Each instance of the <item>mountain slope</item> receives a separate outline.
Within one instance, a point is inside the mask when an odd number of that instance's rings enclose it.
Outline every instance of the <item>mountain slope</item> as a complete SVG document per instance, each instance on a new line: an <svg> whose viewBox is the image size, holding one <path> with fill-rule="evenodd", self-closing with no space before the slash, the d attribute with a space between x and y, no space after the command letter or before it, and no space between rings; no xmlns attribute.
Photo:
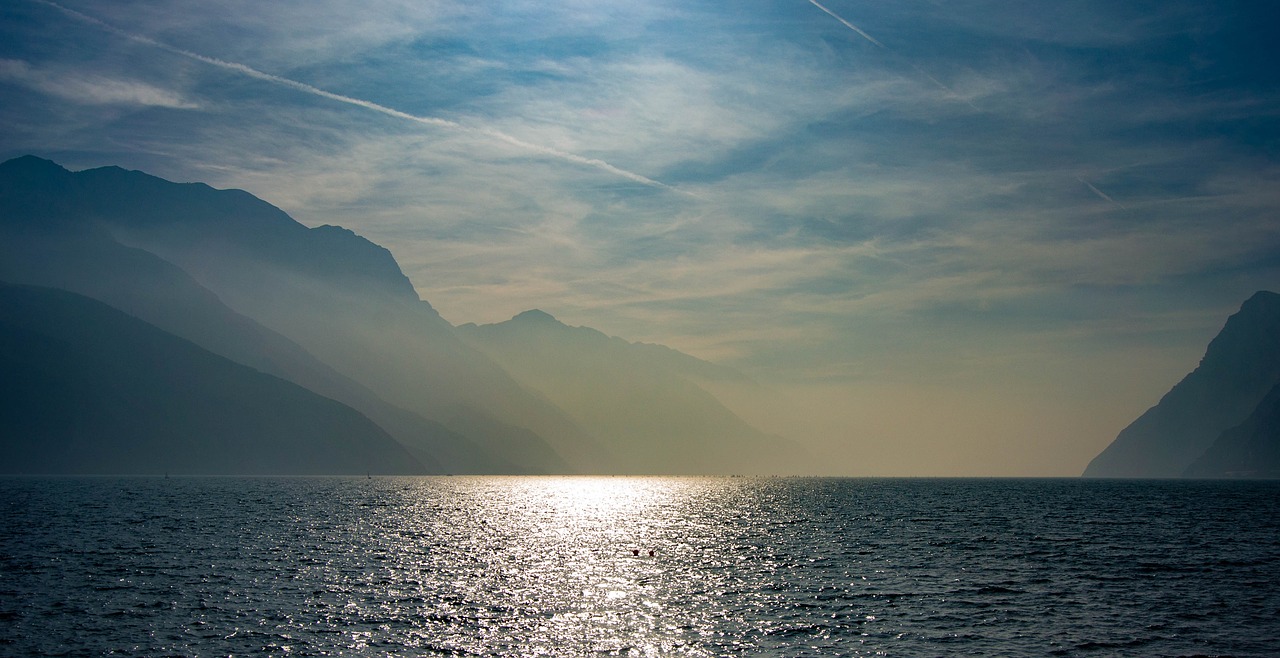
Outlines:
<svg viewBox="0 0 1280 658"><path fill-rule="evenodd" d="M214 190L201 184L176 184L144 174L111 167L72 173L48 161L27 157L0 164L0 198L10 211L4 219L13 234L52 234L54 242L90 235L100 243L104 237L173 264L235 313L290 342L390 408L384 412L362 405L388 427L404 427L426 440L405 440L420 452L444 453L452 445L454 454L439 455L447 470L463 472L562 472L585 469L578 457L598 453L593 440L552 407L521 388L498 366L457 340L450 325L419 299L388 251L338 227L306 228L281 211L243 192ZM320 384L300 377L296 369L282 373L312 387ZM332 387L326 393L342 396Z"/></svg>
<svg viewBox="0 0 1280 658"><path fill-rule="evenodd" d="M99 302L61 290L0 284L0 371L6 373L0 388L0 464L10 473L139 473L276 474L419 473L425 468L399 444L360 413L293 384L230 361Z"/></svg>
<svg viewBox="0 0 1280 658"><path fill-rule="evenodd" d="M1227 477L1280 478L1280 385L1273 387L1246 420L1241 424L1222 433L1206 451L1183 473L1188 477L1214 478Z"/></svg>
<svg viewBox="0 0 1280 658"><path fill-rule="evenodd" d="M1120 432L1115 441L1090 463L1083 475L1089 477L1179 477L1203 454L1224 431L1245 421L1273 387L1280 383L1280 294L1263 291L1255 294L1226 323L1221 331L1210 343L1198 367L1170 390L1157 404Z"/></svg>
<svg viewBox="0 0 1280 658"><path fill-rule="evenodd" d="M151 233L176 242L198 242L209 247L232 244L248 253L280 262L306 275L349 285L363 285L406 300L417 301L417 294L388 251L342 228L330 226L308 229L274 206L240 190L218 190L201 183L174 183L139 172L110 167L71 172L54 163L30 155L0 163L0 196L8 213L6 223L36 229L63 227L111 229L118 237L131 231Z"/></svg>
<svg viewBox="0 0 1280 658"><path fill-rule="evenodd" d="M0 280L62 289L97 299L234 362L280 378L351 407L378 424L430 469L449 472L563 473L657 473L776 472L789 470L799 450L781 438L762 434L724 406L705 385L757 394L757 387L740 374L657 345L633 344L542 317L551 331L541 338L527 330L538 325L536 314L521 318L508 340L480 340L478 336L501 337L502 329L453 327L418 296L389 251L339 227L306 228L275 207L244 192L169 182L143 173L112 167L73 172L40 158L25 157L0 164Z"/></svg>
<svg viewBox="0 0 1280 658"><path fill-rule="evenodd" d="M85 193L74 174L36 157L0 164L0 281L64 289L102 301L224 357L290 381L359 410L403 443L432 472L504 472L513 469L509 461L486 453L463 436L435 422L389 404L364 387L321 362L297 344L225 306L220 299L179 268L150 252L121 245L92 213L94 205L79 198ZM77 202L77 209L64 211L66 215L23 212L23 199L51 198ZM16 180L24 182L22 186L3 186Z"/></svg>
<svg viewBox="0 0 1280 658"><path fill-rule="evenodd" d="M527 311L508 321L491 325L464 325L458 328L465 339L498 361L522 383L566 411L575 422L606 441L606 447L618 457L620 470L631 473L752 473L785 471L798 450L783 439L763 434L740 419L689 378L688 373L704 372L724 376L721 368L667 348L627 342L584 327L568 327L542 311Z"/></svg>

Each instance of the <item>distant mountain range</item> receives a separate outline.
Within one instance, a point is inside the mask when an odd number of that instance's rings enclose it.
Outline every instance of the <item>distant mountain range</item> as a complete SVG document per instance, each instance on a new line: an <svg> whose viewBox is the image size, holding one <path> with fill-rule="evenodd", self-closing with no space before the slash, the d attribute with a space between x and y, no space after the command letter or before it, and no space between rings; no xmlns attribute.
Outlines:
<svg viewBox="0 0 1280 658"><path fill-rule="evenodd" d="M0 163L0 365L5 373L0 411L0 471L19 473L744 473L785 471L796 461L799 448L778 437L762 434L736 416L697 382L743 375L660 346L627 343L587 328L570 328L535 310L500 325L453 327L420 298L389 252L340 226L304 227L279 209L245 192L170 182L139 172L107 167L73 173L50 161L27 156Z"/></svg>
<svg viewBox="0 0 1280 658"><path fill-rule="evenodd" d="M4 372L0 410L5 470L12 472L112 473L163 472L207 474L329 473L340 464L348 472L415 473L428 468L370 420L353 409L297 385L234 362L97 301L73 293L49 288L0 285L0 371Z"/></svg>
<svg viewBox="0 0 1280 658"><path fill-rule="evenodd" d="M610 447L630 470L641 473L661 471L673 458L697 472L745 472L763 460L786 469L795 468L799 447L780 437L765 435L739 418L695 382L698 377L734 375L708 372L715 366L661 346L630 343L586 327L568 327L545 312L533 309L500 324L478 326L470 324L459 327L462 338L497 362L524 386L538 391L592 435L614 437Z"/></svg>
<svg viewBox="0 0 1280 658"><path fill-rule="evenodd" d="M1096 457L1083 473L1087 477L1280 477L1280 294L1262 291L1249 298L1210 343L1198 367L1175 386L1158 403L1121 432L1111 445Z"/></svg>

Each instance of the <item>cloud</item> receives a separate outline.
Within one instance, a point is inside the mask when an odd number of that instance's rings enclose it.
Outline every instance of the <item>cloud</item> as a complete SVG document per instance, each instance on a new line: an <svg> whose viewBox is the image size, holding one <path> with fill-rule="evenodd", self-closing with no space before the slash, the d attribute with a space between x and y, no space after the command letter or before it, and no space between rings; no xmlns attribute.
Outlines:
<svg viewBox="0 0 1280 658"><path fill-rule="evenodd" d="M106 23L129 27L133 31L170 43L181 43L194 52L219 52L229 61L252 61L262 70L290 71L333 60L358 58L362 54L447 29L449 22L476 10L463 3L446 0L426 3L409 0L376 0L353 12L345 0L279 0L265 3L254 0L221 0L212 3L199 0L173 0L159 5L137 0L116 0L109 2L66 2L68 7L89 13Z"/></svg>
<svg viewBox="0 0 1280 658"><path fill-rule="evenodd" d="M414 115L373 102L327 91L302 82L258 70L244 64L218 59L166 44L146 36L123 30L82 13L45 0L36 0L68 15L93 24L120 36L210 65L326 99L355 106L391 117L427 126L480 134L531 152L602 170L613 175L646 185L678 192L682 191L666 184L615 166L605 161L529 142L485 126L470 126L454 121L434 117Z"/></svg>
<svg viewBox="0 0 1280 658"><path fill-rule="evenodd" d="M61 99L84 105L121 105L155 107L174 109L196 109L200 106L177 92L164 89L139 81L85 73L71 72L31 66L27 61L12 59L0 59L0 81L21 85Z"/></svg>
<svg viewBox="0 0 1280 658"><path fill-rule="evenodd" d="M1184 30L1187 22L1194 22L1196 13L1209 14L1216 10L1200 3L1178 1L1153 3L1064 2L1045 6L997 0L959 0L942 4L915 5L904 3L895 7L885 8L894 20L918 25L924 31L950 36L958 34L973 35L986 40L1010 40L1020 44L1029 42L1074 47L1115 48L1145 42Z"/></svg>

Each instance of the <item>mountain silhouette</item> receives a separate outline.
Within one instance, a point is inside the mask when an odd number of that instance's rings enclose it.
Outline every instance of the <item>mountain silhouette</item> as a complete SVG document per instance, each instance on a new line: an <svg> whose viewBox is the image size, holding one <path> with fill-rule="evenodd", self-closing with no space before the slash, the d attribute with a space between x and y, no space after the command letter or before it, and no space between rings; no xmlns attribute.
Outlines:
<svg viewBox="0 0 1280 658"><path fill-rule="evenodd" d="M458 328L466 340L501 364L523 385L540 393L567 413L578 424L598 437L607 437L605 448L617 456L621 470L631 473L746 473L783 471L802 451L785 439L760 432L738 417L692 379L688 373L727 375L732 371L660 346L630 343L590 328L567 326L539 309L523 312L506 322L488 325L463 325Z"/></svg>
<svg viewBox="0 0 1280 658"><path fill-rule="evenodd" d="M336 225L308 228L273 206L241 190L217 190L201 183L176 183L114 166L75 172L30 155L0 163L0 279L21 290L52 289L75 295L86 322L121 322L100 312L107 307L144 327L118 331L156 338L193 377L259 390L269 381L296 395L301 391L373 425L381 441L390 437L396 450L374 447L370 457L396 455L398 466L377 462L385 472L530 473L748 472L799 452L783 440L760 433L724 407L700 382L752 386L741 374L658 345L633 344L532 314L517 325L540 323L586 340L546 341L541 363L514 360L502 344L478 339L487 329L453 326L421 299L388 250ZM30 381L77 382L77 392L95 389L83 382L104 383L75 417L101 424L102 441L159 449L158 437L174 437L181 418L216 429L232 427L198 411L191 399L171 400L162 371L141 369L118 396L104 382L124 374L109 344L84 333L60 335L62 353L76 357L21 363ZM262 437L267 430L282 432L282 444L300 447L298 428L316 431L314 423L284 428L300 415L265 416L259 408L234 407L237 435ZM187 472L261 472L269 462L274 472L317 472L314 463L291 471L277 460L254 463L210 457L204 471L185 463ZM49 414L12 419L24 436L64 436L38 423L57 423ZM130 410L133 426L104 421L111 406ZM576 382L544 367L555 359L578 368ZM209 359L262 377L214 375ZM128 471L155 465L144 460L97 463ZM81 470L85 461L71 461L39 467L66 472ZM139 410L168 408L173 428ZM567 392L592 386L595 408ZM187 434L214 446L215 436L203 430ZM528 340L523 331L510 339L513 346ZM349 473L368 470L347 459ZM2 426L7 441L20 435ZM53 341L47 327L35 335ZM211 396L217 390L188 388Z"/></svg>
<svg viewBox="0 0 1280 658"><path fill-rule="evenodd" d="M420 301L388 251L336 226L309 229L276 208L244 192L169 182L140 172L108 167L73 173L39 158L23 157L0 166L0 210L11 235L34 236L38 247L63 248L69 242L111 243L144 252L178 268L234 312L291 341L341 375L372 393L389 411L380 418L386 425L404 428L416 437L402 438L420 456L430 451L446 472L565 472L575 470L538 432L555 433L566 453L592 440L565 420L560 412L527 394L498 367L460 343L430 305ZM32 209L49 209L47 215L25 216Z"/></svg>
<svg viewBox="0 0 1280 658"><path fill-rule="evenodd" d="M1258 427L1267 426L1269 415L1258 407L1280 382L1280 295L1262 290L1247 300L1210 343L1197 368L1176 385L1152 408L1119 433L1116 439L1087 466L1084 477L1181 477L1210 449L1224 432L1243 423L1259 410ZM1232 461L1225 446L1221 452L1191 470L1196 473L1207 472ZM1240 438L1228 438L1224 446L1249 442Z"/></svg>
<svg viewBox="0 0 1280 658"><path fill-rule="evenodd" d="M1256 478L1280 478L1280 384L1272 388L1246 420L1241 424L1222 433L1206 451L1183 474L1189 477L1210 478L1241 477Z"/></svg>
<svg viewBox="0 0 1280 658"><path fill-rule="evenodd" d="M30 155L0 163L0 199L10 224L35 229L73 225L82 230L93 228L109 230L120 242L127 244L131 232L162 235L169 243L228 246L304 271L309 275L343 282L349 286L361 284L408 299L418 300L412 285L400 270L390 252L338 226L305 227L274 206L240 190L218 190L201 183L174 183L140 172L107 166L73 173L51 162Z"/></svg>
<svg viewBox="0 0 1280 658"><path fill-rule="evenodd" d="M6 374L0 387L0 467L8 473L93 473L274 474L417 473L425 467L373 422L351 408L280 379L226 359L95 300L55 289L0 284L0 370Z"/></svg>
<svg viewBox="0 0 1280 658"><path fill-rule="evenodd" d="M282 378L358 409L403 443L430 472L486 472L514 470L511 463L476 447L469 439L417 414L390 405L361 385L324 364L294 342L230 308L180 268L150 252L120 244L89 202L80 196L86 194L74 175L57 166L36 158L23 158L19 168L11 162L0 165L0 173L20 172L25 185L17 191L28 199L40 197L32 190L46 190L42 195L75 202L79 209L64 218L51 221L32 221L1 184L10 179L0 175L0 281L65 289L102 301L229 359ZM202 193L203 187L179 187Z"/></svg>

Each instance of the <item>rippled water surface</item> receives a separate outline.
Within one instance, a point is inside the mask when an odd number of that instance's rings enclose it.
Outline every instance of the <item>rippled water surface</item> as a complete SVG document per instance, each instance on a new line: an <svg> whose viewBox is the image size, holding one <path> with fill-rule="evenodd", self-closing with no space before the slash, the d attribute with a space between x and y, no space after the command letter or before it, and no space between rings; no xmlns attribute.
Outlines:
<svg viewBox="0 0 1280 658"><path fill-rule="evenodd" d="M1057 655L1280 655L1280 484L1254 482L1133 482L1073 480L888 480L701 478L442 478L279 479L179 478L0 479L0 655L241 655L272 651L300 655L668 656L945 655L1030 656Z"/></svg>

